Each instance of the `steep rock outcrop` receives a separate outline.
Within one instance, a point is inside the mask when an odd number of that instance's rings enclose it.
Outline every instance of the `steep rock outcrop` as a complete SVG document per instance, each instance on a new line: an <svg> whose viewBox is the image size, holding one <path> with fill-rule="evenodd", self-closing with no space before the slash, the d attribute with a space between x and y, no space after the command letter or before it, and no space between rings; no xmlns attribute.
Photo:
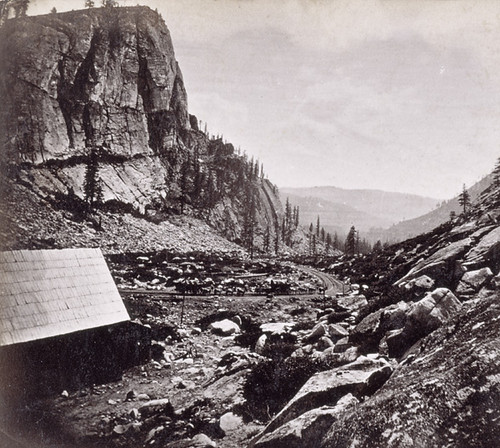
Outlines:
<svg viewBox="0 0 500 448"><path fill-rule="evenodd" d="M500 416L500 370L498 360L500 356L500 342L498 336L498 324L500 312L499 295L495 295L467 304L459 314L425 339L417 353L402 366L396 369L391 377L381 389L352 411L347 411L333 424L320 446L324 448L358 447L387 448L418 446L489 447L495 446L500 438L500 427L498 423Z"/></svg>
<svg viewBox="0 0 500 448"><path fill-rule="evenodd" d="M8 20L0 30L0 95L3 100L0 109L0 169L9 175L9 180L29 187L40 199L40 207L58 207L63 202L86 199L86 173L93 154L97 154L98 171L95 180L102 189L102 203L137 212L158 222L173 214L189 214L204 220L232 241L244 242L245 221L250 195L254 209L253 242L261 246L266 228L273 235L281 219L282 208L275 186L257 175L257 169L231 145L199 131L197 118L188 113L186 91L168 29L160 15L146 7L121 7L117 8L99 8ZM2 196L8 194L9 188L4 186Z"/></svg>

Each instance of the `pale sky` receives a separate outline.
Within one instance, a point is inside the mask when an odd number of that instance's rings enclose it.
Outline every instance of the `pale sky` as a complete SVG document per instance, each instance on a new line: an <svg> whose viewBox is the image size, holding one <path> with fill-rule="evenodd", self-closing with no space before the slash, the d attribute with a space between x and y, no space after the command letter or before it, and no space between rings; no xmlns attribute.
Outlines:
<svg viewBox="0 0 500 448"><path fill-rule="evenodd" d="M491 171L500 152L500 1L432 0L345 1L341 0L142 0L141 4L159 9L169 28L188 94L189 111L208 124L209 133L222 133L226 139L262 161L271 181L281 186L306 186L329 185L345 188L368 188L406 192L440 198L450 198L460 191L463 183L469 186ZM60 11L82 8L84 1L33 0L28 14L46 13L54 6ZM120 0L119 5L137 5L137 0Z"/></svg>

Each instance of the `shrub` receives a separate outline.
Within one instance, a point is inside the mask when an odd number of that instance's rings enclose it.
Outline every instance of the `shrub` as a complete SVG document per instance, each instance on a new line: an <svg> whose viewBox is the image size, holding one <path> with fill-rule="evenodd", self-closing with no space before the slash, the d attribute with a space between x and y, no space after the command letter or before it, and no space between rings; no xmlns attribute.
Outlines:
<svg viewBox="0 0 500 448"><path fill-rule="evenodd" d="M292 398L313 374L329 368L324 362L305 356L300 357L290 357L286 359L273 359L257 364L248 375L244 388L244 396L247 400L242 414L248 419L257 419L265 422L282 409L285 404Z"/></svg>

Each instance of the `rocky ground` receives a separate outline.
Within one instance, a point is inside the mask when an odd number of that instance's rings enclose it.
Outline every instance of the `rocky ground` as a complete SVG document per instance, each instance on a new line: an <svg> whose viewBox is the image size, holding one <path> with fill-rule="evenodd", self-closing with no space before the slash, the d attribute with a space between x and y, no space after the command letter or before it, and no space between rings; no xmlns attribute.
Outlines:
<svg viewBox="0 0 500 448"><path fill-rule="evenodd" d="M185 304L184 323L180 325L182 302L145 293L127 294L125 301L133 316L161 331L163 338L155 343L154 358L150 363L127 371L121 381L76 391L62 392L60 396L39 400L22 409L18 414L21 438L29 439L32 435L41 446L108 446L112 447L139 446L186 446L167 443L204 433L221 447L245 446L251 437L264 428L263 420L250 418L251 409L245 407L244 385L250 368L266 358L255 352L255 339L261 336L260 324L274 322L277 330L285 328L287 333L297 335L292 329L301 325L307 328L313 324L318 306L326 302L318 296L282 296L270 299L262 296L209 298L205 297L188 297ZM209 328L210 322L223 321L225 316L241 328L231 335L232 329L219 331Z"/></svg>
<svg viewBox="0 0 500 448"><path fill-rule="evenodd" d="M347 447L356 442L365 447L406 447L418 440L417 446L467 446L490 447L500 434L499 384L498 299L499 280L490 276L482 283L480 292L460 300L448 288L437 288L426 278L398 288L400 300L386 306L370 296L370 286L355 285L343 295L341 283L323 272L295 267L324 281L329 294L261 296L255 295L187 296L183 304L182 296L145 284L150 288L121 290L131 317L152 328L153 343L150 362L127 370L120 381L60 393L56 396L31 401L2 416L3 425L14 438L25 443L17 446L45 447L220 447L253 446L261 448L300 447ZM116 260L110 264L115 275L127 270ZM280 266L288 273L292 267L289 262ZM141 256L142 265L154 260Z"/></svg>
<svg viewBox="0 0 500 448"><path fill-rule="evenodd" d="M4 194L0 214L0 246L4 250L32 248L100 247L104 254L131 252L149 252L165 250L176 252L188 252L192 251L215 252L239 255L244 253L241 247L220 236L204 222L193 217L182 215L171 215L168 220L158 221L149 220L132 213L118 213L99 211L87 218L82 218L69 211L54 206L25 186L12 184L2 186L10 189L9 194Z"/></svg>

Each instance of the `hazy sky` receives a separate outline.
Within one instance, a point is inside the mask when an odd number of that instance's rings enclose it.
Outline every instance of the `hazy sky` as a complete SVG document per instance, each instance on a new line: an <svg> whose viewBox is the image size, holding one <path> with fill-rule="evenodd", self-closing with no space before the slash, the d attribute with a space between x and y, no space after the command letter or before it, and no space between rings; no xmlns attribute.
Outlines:
<svg viewBox="0 0 500 448"><path fill-rule="evenodd" d="M262 161L270 179L280 186L332 185L345 188L372 188L413 193L446 199L457 194L464 182L469 186L491 171L500 152L500 1L434 0L343 1L339 0L145 0L140 2L160 11L170 30L187 89L190 112L208 124L209 133L223 133L226 139ZM29 14L46 13L54 6L60 11L80 8L85 1L33 0ZM120 0L120 5L136 5L138 0Z"/></svg>

